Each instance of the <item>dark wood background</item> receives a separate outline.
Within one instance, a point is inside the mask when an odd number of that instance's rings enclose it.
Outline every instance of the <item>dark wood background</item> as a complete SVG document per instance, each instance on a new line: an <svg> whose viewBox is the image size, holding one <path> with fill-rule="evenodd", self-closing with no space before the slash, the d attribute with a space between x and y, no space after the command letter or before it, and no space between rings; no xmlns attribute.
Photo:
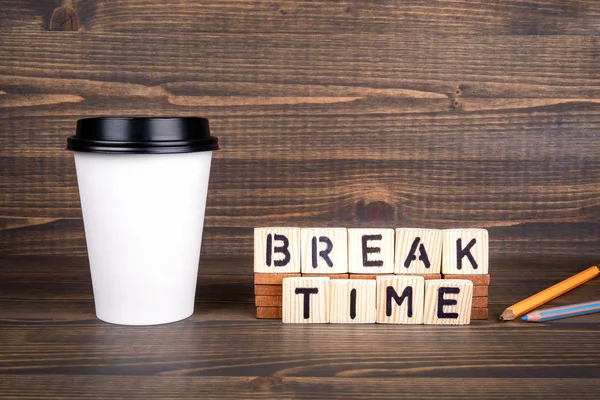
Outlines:
<svg viewBox="0 0 600 400"><path fill-rule="evenodd" d="M0 397L57 398L187 397L262 398L287 397L370 398L377 394L395 398L422 395L469 398L493 397L596 398L600 381L600 315L569 319L550 324L500 323L495 319L505 307L600 260L600 1L398 0L345 1L107 0L0 0ZM79 118L106 115L198 115L208 117L223 147L214 157L209 193L195 315L185 322L157 327L133 328L112 326L96 321L72 154L63 149ZM374 227L484 227L490 229L490 320L462 328L380 326L329 326L295 327L253 319L252 268L252 227L263 225ZM557 300L554 304L588 301L600 296L598 279Z"/></svg>
<svg viewBox="0 0 600 400"><path fill-rule="evenodd" d="M3 0L0 17L0 247L2 255L84 255L86 251L72 155L63 148L78 118L105 115L199 115L209 117L213 132L220 138L223 150L215 154L206 215L203 256L251 254L252 228L260 225L435 227L487 227L490 231L492 256L516 255L523 256L600 255L600 3L593 1L206 1L74 1L81 25L77 32L48 31L57 1Z"/></svg>

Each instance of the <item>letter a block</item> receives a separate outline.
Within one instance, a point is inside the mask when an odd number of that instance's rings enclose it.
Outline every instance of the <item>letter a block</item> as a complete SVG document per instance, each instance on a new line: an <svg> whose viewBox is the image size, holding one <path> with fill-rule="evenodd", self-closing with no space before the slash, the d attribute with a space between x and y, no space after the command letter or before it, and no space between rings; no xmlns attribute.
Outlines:
<svg viewBox="0 0 600 400"><path fill-rule="evenodd" d="M300 273L300 257L301 253L300 240L300 228L276 227L254 228L254 273Z"/></svg>
<svg viewBox="0 0 600 400"><path fill-rule="evenodd" d="M326 277L301 278L286 278L283 280L282 317L282 323L329 323L329 299L330 279Z"/></svg>
<svg viewBox="0 0 600 400"><path fill-rule="evenodd" d="M394 274L441 274L442 249L443 231L434 229L402 228L396 229L395 255L395 263Z"/></svg>
<svg viewBox="0 0 600 400"><path fill-rule="evenodd" d="M377 323L402 324L423 324L424 302L424 295L425 281L423 277L417 276L382 276L377 278Z"/></svg>
<svg viewBox="0 0 600 400"><path fill-rule="evenodd" d="M394 229L348 229L348 256L349 272L353 274L392 274L394 271Z"/></svg>
<svg viewBox="0 0 600 400"><path fill-rule="evenodd" d="M452 229L443 231L444 238L443 243L442 274L488 274L488 231L484 229Z"/></svg>
<svg viewBox="0 0 600 400"><path fill-rule="evenodd" d="M446 279L432 280L425 281L425 303L424 324L449 325L466 325L470 323L471 315L473 283L468 280Z"/></svg>
<svg viewBox="0 0 600 400"><path fill-rule="evenodd" d="M302 268L300 272L310 274L335 274L348 273L348 253L347 228L301 228L301 243L302 249L301 256Z"/></svg>
<svg viewBox="0 0 600 400"><path fill-rule="evenodd" d="M376 280L330 280L330 323L376 323Z"/></svg>

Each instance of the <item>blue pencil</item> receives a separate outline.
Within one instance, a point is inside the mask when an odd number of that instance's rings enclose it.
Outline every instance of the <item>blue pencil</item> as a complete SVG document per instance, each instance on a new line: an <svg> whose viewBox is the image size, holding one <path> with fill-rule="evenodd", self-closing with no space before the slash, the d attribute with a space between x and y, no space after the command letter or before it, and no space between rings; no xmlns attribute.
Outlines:
<svg viewBox="0 0 600 400"><path fill-rule="evenodd" d="M595 301L564 306L549 308L534 311L520 318L524 321L531 322L543 322L558 319L593 313L600 312L600 299L599 301Z"/></svg>

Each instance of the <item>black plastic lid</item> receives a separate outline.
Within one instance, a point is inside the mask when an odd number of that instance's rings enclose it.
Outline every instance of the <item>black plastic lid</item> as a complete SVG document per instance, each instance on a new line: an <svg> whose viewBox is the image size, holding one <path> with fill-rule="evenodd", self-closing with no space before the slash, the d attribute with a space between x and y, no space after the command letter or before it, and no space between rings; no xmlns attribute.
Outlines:
<svg viewBox="0 0 600 400"><path fill-rule="evenodd" d="M164 154L169 153L183 153L219 150L218 139L210 134L208 119L199 117L97 117L82 119L77 121L76 135L68 138L67 143L67 150L86 152L115 153L139 153L143 154L156 153Z"/></svg>

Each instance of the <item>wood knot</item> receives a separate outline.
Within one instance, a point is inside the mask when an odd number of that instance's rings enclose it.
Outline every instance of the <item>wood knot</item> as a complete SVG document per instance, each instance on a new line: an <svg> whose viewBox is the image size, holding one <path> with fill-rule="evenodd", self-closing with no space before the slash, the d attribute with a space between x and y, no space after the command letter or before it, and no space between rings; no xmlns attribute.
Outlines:
<svg viewBox="0 0 600 400"><path fill-rule="evenodd" d="M76 9L75 8L72 0L68 0L63 2L63 4L55 8L52 14L49 26L49 30L54 31L75 31L79 30L80 26L80 19Z"/></svg>
<svg viewBox="0 0 600 400"><path fill-rule="evenodd" d="M254 379L250 382L250 386L254 389L268 389L277 386L283 385L283 379L276 377L270 376L268 377L258 377Z"/></svg>
<svg viewBox="0 0 600 400"><path fill-rule="evenodd" d="M395 209L389 204L383 201L374 201L369 203L365 205L363 201L357 202L356 214L361 221L393 221L394 219Z"/></svg>

